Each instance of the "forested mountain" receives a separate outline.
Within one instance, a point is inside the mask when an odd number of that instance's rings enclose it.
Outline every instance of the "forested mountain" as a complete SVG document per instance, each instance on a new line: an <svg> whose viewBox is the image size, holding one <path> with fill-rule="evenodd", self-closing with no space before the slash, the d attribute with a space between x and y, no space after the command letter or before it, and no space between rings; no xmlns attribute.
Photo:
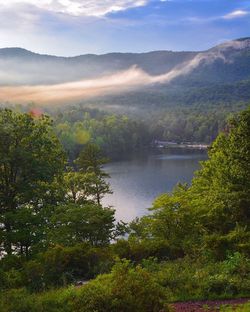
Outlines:
<svg viewBox="0 0 250 312"><path fill-rule="evenodd" d="M78 86L80 90L88 89L91 83L91 90L98 88L107 90L103 93L99 90L95 96L91 96L91 101L95 104L126 106L130 104L134 106L155 104L161 106L181 104L208 103L249 101L250 97L249 91L250 81L250 37L227 42L203 52L185 52L157 51L145 53L113 53L102 55L93 55L89 54L73 57L60 57L36 54L20 48L12 48L0 49L0 86L33 86L50 85L73 82L87 82L89 83ZM86 98L86 94L79 94L76 102L89 102L89 97ZM70 97L74 98L74 93L65 97L65 102L70 101ZM27 101L32 100L36 101L36 97L32 98L28 92ZM12 100L1 97L1 101ZM44 93L43 88L39 96ZM104 81L99 80L105 77Z"/></svg>
<svg viewBox="0 0 250 312"><path fill-rule="evenodd" d="M23 110L28 112L30 108L40 104L47 104L45 109L56 121L57 130L66 148L76 149L73 129L81 128L112 157L124 151L133 150L139 146L148 144L155 139L173 140L179 142L186 141L210 143L214 140L220 130L224 129L227 116L231 113L239 111L249 105L250 99L250 38L244 38L224 43L204 52L184 52L158 51L138 54L128 53L112 53L104 55L85 55L67 58L36 54L23 49L17 48L0 49L0 104L5 107L10 103L19 104L30 104ZM100 116L96 119L95 114L86 119L86 113L96 109L100 110ZM53 106L57 101L61 104L76 104L68 108L64 106ZM107 138L111 136L102 129L108 129L113 133L112 140ZM110 142L114 142L105 146L101 142ZM71 120L71 115L77 116L76 120ZM106 114L111 114L111 123ZM126 115L130 119L124 119L121 115ZM114 138L118 139L119 143Z"/></svg>
<svg viewBox="0 0 250 312"><path fill-rule="evenodd" d="M60 83L64 82L75 81L80 79L95 78L126 70L133 66L137 66L147 74L152 76L163 75L172 71L178 71L176 77L170 79L176 84L195 85L197 86L218 83L230 83L243 80L250 79L250 38L244 38L224 43L206 51L200 52L187 52L157 51L145 53L111 53L103 55L94 55L90 54L73 57L60 57L38 54L19 48L8 48L0 49L0 85L47 84Z"/></svg>
<svg viewBox="0 0 250 312"><path fill-rule="evenodd" d="M73 57L61 57L37 54L20 48L5 48L0 50L0 72L10 73L5 77L1 75L0 81L1 85L11 84L39 84L44 83L48 84L65 82L88 78L94 78L114 73L118 71L125 70L134 65L136 65L148 73L153 75L157 75L165 73L184 62L192 59L198 53L194 52L184 52L158 51L138 54L134 53L111 53L103 55L96 55L90 54ZM20 75L25 78L19 80Z"/></svg>

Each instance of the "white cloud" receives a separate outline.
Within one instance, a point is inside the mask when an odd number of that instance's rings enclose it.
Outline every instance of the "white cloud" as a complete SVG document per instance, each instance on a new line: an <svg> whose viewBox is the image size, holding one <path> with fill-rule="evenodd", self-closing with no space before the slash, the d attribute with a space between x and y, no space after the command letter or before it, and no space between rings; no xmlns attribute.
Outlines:
<svg viewBox="0 0 250 312"><path fill-rule="evenodd" d="M29 5L34 6L41 9L47 10L58 13L63 13L72 15L77 16L103 16L109 13L126 10L130 8L143 6L147 4L150 0L0 0L0 8L7 7L16 9L16 5Z"/></svg>
<svg viewBox="0 0 250 312"><path fill-rule="evenodd" d="M234 11L229 13L223 16L224 19L234 19L238 18L243 17L249 14L249 12L244 10L236 10Z"/></svg>

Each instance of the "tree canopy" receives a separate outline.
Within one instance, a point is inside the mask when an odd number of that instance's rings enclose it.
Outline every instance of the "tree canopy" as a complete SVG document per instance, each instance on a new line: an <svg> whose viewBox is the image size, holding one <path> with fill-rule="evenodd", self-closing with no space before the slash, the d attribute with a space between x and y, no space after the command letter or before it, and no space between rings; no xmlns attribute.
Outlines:
<svg viewBox="0 0 250 312"><path fill-rule="evenodd" d="M178 255L193 254L209 252L215 257L221 259L225 258L227 253L236 251L249 253L250 249L249 241L250 235L250 123L250 108L231 119L226 130L218 136L209 151L209 159L201 164L201 169L197 171L190 187L183 185L178 185L171 194L163 194L156 199L153 205L152 214L132 223L131 235L145 239L166 240L170 246L175 246Z"/></svg>
<svg viewBox="0 0 250 312"><path fill-rule="evenodd" d="M61 145L59 141L52 131L52 122L49 117L43 116L35 120L31 115L18 113L8 110L1 110L0 113L0 214L1 230L1 245L7 253L11 253L13 244L22 251L24 247L27 253L33 240L36 240L37 232L36 234L35 225L40 217L40 212L48 200L52 191L50 187L56 178L59 179L63 171L65 159L64 153ZM33 220L34 224L29 223ZM55 199L49 198L53 201Z"/></svg>

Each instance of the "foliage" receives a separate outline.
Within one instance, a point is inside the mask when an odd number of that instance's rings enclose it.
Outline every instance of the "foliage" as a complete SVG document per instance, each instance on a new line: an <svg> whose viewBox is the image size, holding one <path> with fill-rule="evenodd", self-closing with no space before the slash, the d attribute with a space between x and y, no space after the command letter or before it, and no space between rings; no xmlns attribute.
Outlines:
<svg viewBox="0 0 250 312"><path fill-rule="evenodd" d="M161 240L142 240L135 238L130 237L128 240L123 239L119 239L115 244L111 245L111 247L115 255L122 259L128 259L136 263L141 263L145 259L152 258L150 257L156 258L160 260L165 260L171 258L173 254L174 247L169 246L168 242Z"/></svg>
<svg viewBox="0 0 250 312"><path fill-rule="evenodd" d="M64 173L64 180L63 178L64 186L65 190L66 202L77 204L83 204L88 202L88 198L92 195L92 188L91 190L92 181L94 178L93 174L89 173L85 173L77 171L75 171L71 168L68 168L67 172Z"/></svg>
<svg viewBox="0 0 250 312"><path fill-rule="evenodd" d="M88 143L85 147L81 152L79 156L75 162L81 172L85 173L86 178L88 186L87 187L91 195L93 195L93 199L96 204L101 205L101 200L105 194L111 194L112 192L109 185L106 180L109 176L103 169L103 165L107 163L108 159L104 158L101 151L100 147L97 145Z"/></svg>
<svg viewBox="0 0 250 312"><path fill-rule="evenodd" d="M23 262L22 266L18 267L6 267L5 263L9 256L8 256L1 260L0 265L0 291L14 288L25 287L32 292L37 292L46 290L52 287L66 286L71 283L75 283L79 280L87 280L96 277L97 275L109 272L114 263L115 256L108 247L94 247L87 243L75 245L72 247L65 247L58 245L50 248L45 252L38 254L31 260Z"/></svg>
<svg viewBox="0 0 250 312"><path fill-rule="evenodd" d="M96 204L87 203L83 205L71 204L57 207L50 221L51 223L51 229L49 235L51 242L67 246L77 244L84 242L88 242L93 245L107 245L112 237L112 234L115 227L114 224L114 210L110 208L104 208Z"/></svg>
<svg viewBox="0 0 250 312"><path fill-rule="evenodd" d="M168 251L168 257L173 258L183 257L186 254L196 253L201 243L199 234L200 232L200 226L196 221L195 217L192 211L187 193L188 188L187 185L178 184L171 194L164 194L158 197L153 204L153 207L150 209L153 213L143 217L140 220L134 221L130 224L130 237L137 237L143 240L141 241L165 242L165 246L169 246Z"/></svg>
<svg viewBox="0 0 250 312"><path fill-rule="evenodd" d="M250 156L249 152L250 148L250 107L230 121L228 133L221 133L213 144L209 153L209 160L203 163L202 168L196 175L189 190L191 202L196 216L203 227L205 233L204 238L205 244L209 249L214 251L219 258L224 256L227 250L240 250L245 252L249 252L249 236L250 216L249 212L250 202Z"/></svg>
<svg viewBox="0 0 250 312"><path fill-rule="evenodd" d="M166 292L153 277L144 269L139 266L134 268L127 262L122 262L115 265L111 274L101 276L97 279L80 288L72 287L40 294L41 295L31 295L24 289L13 290L0 295L1 311L6 312L12 311L21 312L40 312L44 311L48 312L63 311L71 312L75 311L84 312L94 311L105 312L114 312L118 311L125 312L157 312L165 306L167 312L166 299Z"/></svg>
<svg viewBox="0 0 250 312"><path fill-rule="evenodd" d="M250 311L250 303L245 303L247 304L241 304L233 307L229 306L225 306L221 307L221 312L246 312Z"/></svg>
<svg viewBox="0 0 250 312"><path fill-rule="evenodd" d="M224 129L228 115L233 112L239 111L247 106L238 102L238 105L224 104L218 110L218 103L207 105L198 104L190 106L181 105L183 101L178 105L174 102L170 105L165 106L157 104L155 97L150 100L150 96L143 98L141 109L133 109L124 116L118 111L112 112L90 109L84 106L73 107L63 110L60 114L51 113L55 120L55 131L66 149L70 155L70 159L75 159L84 146L90 142L94 143L101 147L105 155L113 159L119 159L135 151L149 148L153 140L161 140L181 142L200 142L209 144L215 139L219 132ZM89 135L87 140L79 141L76 137L76 133L80 133L84 136ZM152 103L144 109L144 102L151 101Z"/></svg>
<svg viewBox="0 0 250 312"><path fill-rule="evenodd" d="M0 135L1 139L0 144L0 221L1 225L0 232L0 244L3 250L11 255L14 245L17 252L24 253L28 255L30 247L34 245L41 239L43 232L39 225L43 223L43 206L50 201L56 200L51 195L53 195L50 187L56 177L59 178L64 165L64 153L58 140L52 132L52 125L51 121L48 117L44 116L36 120L27 114L21 114L8 110L0 110Z"/></svg>
<svg viewBox="0 0 250 312"><path fill-rule="evenodd" d="M35 119L28 115L2 110L0 114L0 133L4 139L0 144L0 197L1 219L0 233L3 247L7 253L0 260L0 310L4 312L77 311L124 312L159 311L166 305L166 301L180 301L194 299L230 298L250 295L250 269L249 254L250 160L250 108L232 118L228 128L218 136L209 151L209 160L203 163L192 182L191 186L180 184L170 193L159 196L153 203L150 214L134 221L128 225L122 222L115 226L114 209L101 207L101 198L110 191L103 166L106 161L97 145L84 133L79 149L84 145L75 162L72 158L63 172L64 155L60 145L52 131L51 121L46 117ZM105 122L115 128L117 117L106 117ZM82 287L70 286L80 280L88 283ZM127 233L128 237L118 237ZM16 251L11 254L10 247ZM85 122L90 121L87 115ZM124 119L124 124L130 123Z"/></svg>
<svg viewBox="0 0 250 312"><path fill-rule="evenodd" d="M240 296L248 296L250 289L250 263L248 258L236 253L224 261L221 262L207 261L207 259L193 259L188 257L174 261L161 263L156 274L157 274L159 282L166 288L172 301L182 301L202 299L229 298Z"/></svg>
<svg viewBox="0 0 250 312"><path fill-rule="evenodd" d="M102 111L92 110L79 106L77 107L73 107L68 110L65 110L61 113L54 116L55 120L55 131L69 154L71 160L76 159L84 146L93 143L97 145L101 148L105 155L112 158L120 158L122 154L126 154L149 145L151 141L151 137L146 126L141 122L128 117L124 115L109 114ZM79 140L79 135L86 139L83 140Z"/></svg>
<svg viewBox="0 0 250 312"><path fill-rule="evenodd" d="M130 236L141 240L148 241L152 240L156 241L163 240L175 248L176 254L172 250L172 257L205 255L221 260L226 258L228 252L240 251L249 254L249 242L250 232L249 228L250 186L250 157L250 108L235 117L230 123L228 132L220 134L209 151L209 160L203 163L192 182L191 188L184 185L178 185L171 194L164 194L157 198L153 205L151 214L131 223L130 228Z"/></svg>

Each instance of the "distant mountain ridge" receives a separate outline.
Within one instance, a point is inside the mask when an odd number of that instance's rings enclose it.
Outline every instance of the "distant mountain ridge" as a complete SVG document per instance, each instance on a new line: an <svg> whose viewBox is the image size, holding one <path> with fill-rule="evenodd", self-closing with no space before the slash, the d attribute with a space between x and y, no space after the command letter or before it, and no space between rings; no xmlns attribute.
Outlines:
<svg viewBox="0 0 250 312"><path fill-rule="evenodd" d="M181 52L159 51L144 53L112 53L101 55L90 54L73 57L61 57L37 54L20 48L5 48L0 50L0 85L19 85L26 84L30 85L43 84L51 84L60 83L82 79L94 78L115 73L115 72L125 70L134 65L144 70L148 73L154 75L162 74L170 70L175 66L183 62L191 60L197 53L193 52Z"/></svg>
<svg viewBox="0 0 250 312"><path fill-rule="evenodd" d="M0 85L25 85L54 84L85 79L91 79L111 74L125 70L135 65L150 75L161 75L166 73L181 65L189 62L198 56L213 58L213 62L202 62L189 74L184 76L190 81L195 79L204 80L207 82L212 80L228 82L237 81L250 78L250 38L243 38L224 43L202 52L190 52L156 51L144 53L110 53L102 55L89 54L72 57L59 57L34 53L24 49L18 48L6 48L0 49ZM208 74L206 80L201 74L205 67Z"/></svg>
<svg viewBox="0 0 250 312"><path fill-rule="evenodd" d="M201 104L205 105L225 103L236 103L241 102L250 103L250 36L226 42L201 52L184 51L180 52L166 51L155 51L143 53L110 53L102 55L89 54L72 57L60 57L48 55L37 54L21 48L8 48L0 49L0 102L10 101L14 103L36 101L44 103L90 103L96 107L117 107L125 110L129 107L165 107L169 105L188 105Z"/></svg>

